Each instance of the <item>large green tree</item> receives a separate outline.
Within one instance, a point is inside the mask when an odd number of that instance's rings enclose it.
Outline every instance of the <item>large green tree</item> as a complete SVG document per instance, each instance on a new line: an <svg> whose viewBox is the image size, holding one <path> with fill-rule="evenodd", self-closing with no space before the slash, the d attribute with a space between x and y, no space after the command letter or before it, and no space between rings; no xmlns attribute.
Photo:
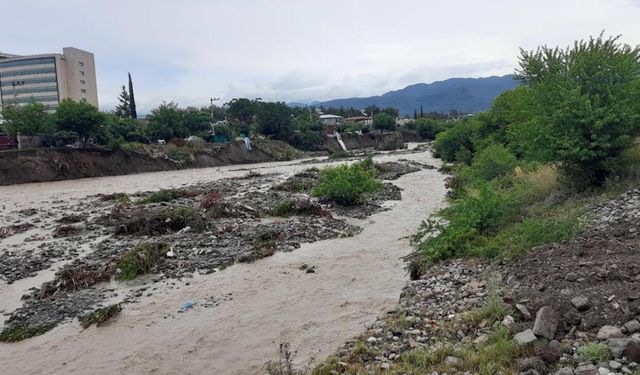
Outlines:
<svg viewBox="0 0 640 375"><path fill-rule="evenodd" d="M93 136L99 133L101 128L105 121L105 114L98 111L96 107L86 102L75 102L70 99L64 99L58 106L54 117L56 128L61 131L75 132L78 136L83 137Z"/></svg>
<svg viewBox="0 0 640 375"><path fill-rule="evenodd" d="M29 136L40 134L49 134L53 132L54 128L52 118L45 105L33 102L23 106L13 105L7 105L3 107L2 116L5 121L4 126L8 134L13 135L19 134Z"/></svg>
<svg viewBox="0 0 640 375"><path fill-rule="evenodd" d="M279 102L262 102L259 106L257 114L257 121L262 134L278 139L285 139L292 133L292 113L290 108L285 103Z"/></svg>
<svg viewBox="0 0 640 375"><path fill-rule="evenodd" d="M517 90L507 103L500 103L501 106L509 106L504 120L513 122L508 129L509 137L515 148L531 159L558 163L573 181L585 185L600 184L620 166L622 151L629 146L633 136L637 134L640 126L640 48L622 44L617 37L600 37L577 41L572 47L565 49L542 47L530 52L522 51L517 77L526 87Z"/></svg>
<svg viewBox="0 0 640 375"><path fill-rule="evenodd" d="M375 114L373 120L373 128L381 131L391 131L395 129L396 125L396 121L394 117L389 114L385 112L380 112Z"/></svg>

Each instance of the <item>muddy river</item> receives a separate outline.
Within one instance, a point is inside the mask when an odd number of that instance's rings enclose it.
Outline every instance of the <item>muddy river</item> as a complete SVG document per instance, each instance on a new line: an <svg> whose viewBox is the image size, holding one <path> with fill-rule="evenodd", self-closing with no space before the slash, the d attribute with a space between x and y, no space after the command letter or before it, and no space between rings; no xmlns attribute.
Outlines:
<svg viewBox="0 0 640 375"><path fill-rule="evenodd" d="M402 201L389 202L392 209L377 213L363 220L351 219L364 229L355 236L304 244L296 251L279 253L249 264L236 264L222 271L207 275L198 275L176 288L142 298L136 303L126 305L120 316L108 325L82 330L76 320L66 323L43 335L13 344L0 343L0 373L5 374L176 374L262 374L267 361L275 359L277 343L287 340L297 352L297 362L306 363L326 357L346 341L361 332L381 313L394 306L406 281L401 257L411 251L408 238L417 228L423 219L443 206L446 192L442 175L435 169L423 169L403 176L392 182L402 189ZM292 175L311 166L300 161L164 172L2 187L0 193L6 210L18 210L56 199L72 201L97 193L132 192L182 186L246 174L248 169ZM5 308L15 308L22 292L53 276L51 269L9 285L0 280L0 299ZM377 155L375 161L411 160L438 166L440 162L426 152ZM219 304L214 308L204 308L203 303L212 296L217 296ZM302 264L315 265L316 273L299 272ZM187 302L195 302L194 307L180 313L176 311Z"/></svg>

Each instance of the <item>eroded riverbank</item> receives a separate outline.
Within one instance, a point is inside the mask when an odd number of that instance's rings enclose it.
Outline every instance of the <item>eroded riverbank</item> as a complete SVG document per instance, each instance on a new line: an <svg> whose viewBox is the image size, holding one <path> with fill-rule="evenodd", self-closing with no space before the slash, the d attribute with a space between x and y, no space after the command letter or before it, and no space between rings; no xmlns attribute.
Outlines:
<svg viewBox="0 0 640 375"><path fill-rule="evenodd" d="M259 373L264 363L274 356L274 342L284 336L298 351L300 361L324 357L346 340L362 331L381 311L395 303L405 281L401 257L410 251L407 236L411 235L424 217L442 206L445 193L443 178L435 169L422 169L392 182L402 189L402 201L389 202L390 210L377 213L363 220L350 219L351 223L362 227L363 231L355 236L305 243L293 252L281 252L250 264L237 264L220 272L176 280L172 286L153 285L125 308L121 315L109 325L82 331L75 321L64 324L44 335L20 343L0 345L0 360L9 366L9 372L40 373L45 370L50 373L147 373L155 370L160 373ZM6 187L10 209L19 210L54 199L72 202L89 195L150 190L204 183L245 175L248 171L226 167L212 169L165 172L128 176L23 186L22 193L15 187ZM263 174L278 173L285 178L306 169L311 165L291 162L252 165ZM375 158L377 162L404 159L430 165L439 165L428 152L380 155ZM176 312L187 300L196 302L195 307L183 313ZM304 264L315 266L315 273L306 273L299 269ZM3 298L10 295L10 286L2 284ZM114 288L123 287L115 282Z"/></svg>

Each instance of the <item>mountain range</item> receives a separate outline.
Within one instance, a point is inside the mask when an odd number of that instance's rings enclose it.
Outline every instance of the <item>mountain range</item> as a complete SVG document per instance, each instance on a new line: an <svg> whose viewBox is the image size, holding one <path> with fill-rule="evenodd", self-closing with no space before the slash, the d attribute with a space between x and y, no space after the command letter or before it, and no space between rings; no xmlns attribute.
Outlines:
<svg viewBox="0 0 640 375"><path fill-rule="evenodd" d="M341 107L362 109L370 105L375 105L379 107L393 107L398 109L401 115L412 115L416 109L419 113L421 108L425 113L431 111L448 113L452 109L466 113L475 113L489 109L493 99L503 92L516 87L518 83L512 75L478 78L455 78L429 83L421 83L408 86L402 89L388 92L378 96L336 99L323 102L314 102L312 105L337 108Z"/></svg>

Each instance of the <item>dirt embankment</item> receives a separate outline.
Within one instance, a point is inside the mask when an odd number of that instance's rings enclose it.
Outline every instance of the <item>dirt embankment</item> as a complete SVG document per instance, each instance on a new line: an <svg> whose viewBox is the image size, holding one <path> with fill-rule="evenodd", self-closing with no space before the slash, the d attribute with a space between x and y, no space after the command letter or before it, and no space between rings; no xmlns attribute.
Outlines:
<svg viewBox="0 0 640 375"><path fill-rule="evenodd" d="M16 151L0 152L0 186L25 183L53 181L95 177L122 175L190 168L202 168L226 165L290 160L301 156L301 153L284 142L271 140L258 139L253 142L252 151L248 151L241 140L222 144L210 144L178 148L172 145L162 146L144 146L135 151L111 150L102 148L80 149L57 148L53 149L35 149ZM362 135L348 134L343 136L348 149L377 148L381 145L393 146L399 146L395 143L389 143L390 134L368 134ZM339 150L340 146L335 139L330 139L325 143L328 151Z"/></svg>
<svg viewBox="0 0 640 375"><path fill-rule="evenodd" d="M160 147L146 147L138 151L113 150L97 148L87 149L35 149L0 153L0 185L6 185L35 182L41 182L74 179L90 177L112 176L188 168L197 168L236 164L263 162L288 159L296 156L297 152L285 143L277 141L256 141L251 152L247 150L243 142L233 142L220 145L203 146L184 153L178 158Z"/></svg>

